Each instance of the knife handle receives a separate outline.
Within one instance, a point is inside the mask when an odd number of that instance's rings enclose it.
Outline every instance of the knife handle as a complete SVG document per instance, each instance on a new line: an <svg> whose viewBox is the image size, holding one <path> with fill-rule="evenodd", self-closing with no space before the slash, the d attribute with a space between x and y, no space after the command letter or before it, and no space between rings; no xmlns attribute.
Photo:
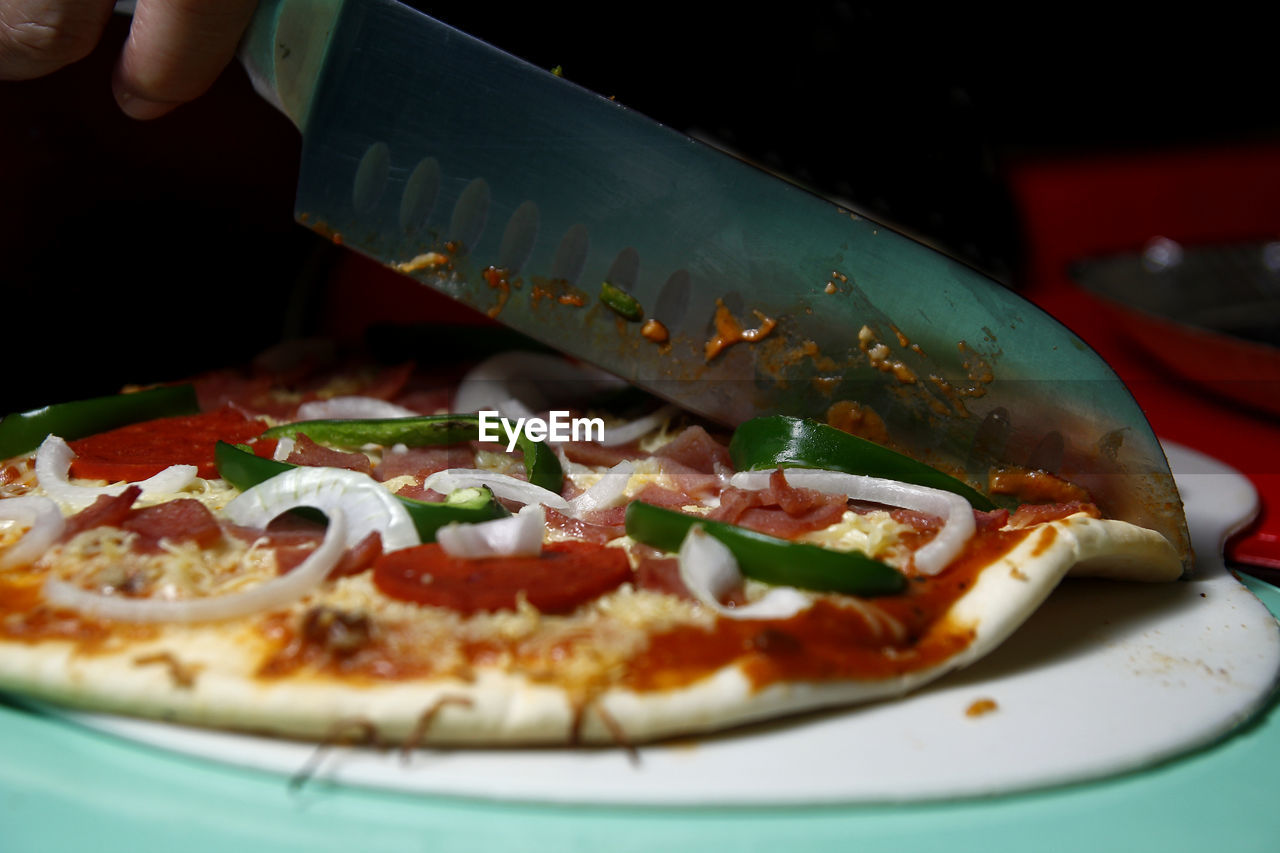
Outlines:
<svg viewBox="0 0 1280 853"><path fill-rule="evenodd" d="M344 0L261 0L239 47L237 55L258 94L286 115L300 129L304 128L332 32Z"/></svg>

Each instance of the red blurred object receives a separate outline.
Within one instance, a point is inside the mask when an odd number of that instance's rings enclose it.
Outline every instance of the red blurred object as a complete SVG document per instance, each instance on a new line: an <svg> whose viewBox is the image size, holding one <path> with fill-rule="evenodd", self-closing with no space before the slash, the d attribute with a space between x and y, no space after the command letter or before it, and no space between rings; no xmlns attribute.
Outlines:
<svg viewBox="0 0 1280 853"><path fill-rule="evenodd" d="M1228 543L1227 558L1235 567L1267 577L1280 568L1280 422L1274 415L1213 395L1170 369L1168 361L1151 357L1152 341L1141 342L1103 302L1072 283L1070 265L1086 257L1138 251L1153 237L1162 236L1189 246L1272 239L1280 234L1280 142L1058 158L1040 158L1011 163L1007 174L1026 233L1025 294L1072 329L1112 364L1129 386L1159 436L1211 455L1244 473L1257 488L1262 505L1258 519Z"/></svg>
<svg viewBox="0 0 1280 853"><path fill-rule="evenodd" d="M485 315L366 257L349 250L333 255L328 272L328 291L320 326L329 334L340 340L361 341L368 329L375 326L419 323L481 325L497 324Z"/></svg>

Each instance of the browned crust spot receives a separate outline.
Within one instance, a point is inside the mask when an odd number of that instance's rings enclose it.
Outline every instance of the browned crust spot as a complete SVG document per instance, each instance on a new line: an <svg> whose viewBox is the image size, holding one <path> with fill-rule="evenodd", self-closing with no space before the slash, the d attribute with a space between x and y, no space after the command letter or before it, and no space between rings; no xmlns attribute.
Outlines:
<svg viewBox="0 0 1280 853"><path fill-rule="evenodd" d="M175 687L181 689L191 689L195 684L197 676L203 667L198 664L183 664L173 653L166 651L162 651L136 657L132 660L135 666L162 665L167 668L167 672Z"/></svg>

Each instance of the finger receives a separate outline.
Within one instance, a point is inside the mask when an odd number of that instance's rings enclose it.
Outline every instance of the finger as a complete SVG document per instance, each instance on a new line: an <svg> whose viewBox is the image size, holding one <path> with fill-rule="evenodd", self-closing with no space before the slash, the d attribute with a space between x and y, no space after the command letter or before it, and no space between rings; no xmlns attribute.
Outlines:
<svg viewBox="0 0 1280 853"><path fill-rule="evenodd" d="M16 80L31 79L50 73L87 56L100 40L113 6L112 0L10 0L0 4L0 80Z"/></svg>
<svg viewBox="0 0 1280 853"><path fill-rule="evenodd" d="M255 0L139 0L127 40L113 79L113 87L117 101L126 114L139 119L155 118L204 93L233 59L239 42L257 5Z"/></svg>

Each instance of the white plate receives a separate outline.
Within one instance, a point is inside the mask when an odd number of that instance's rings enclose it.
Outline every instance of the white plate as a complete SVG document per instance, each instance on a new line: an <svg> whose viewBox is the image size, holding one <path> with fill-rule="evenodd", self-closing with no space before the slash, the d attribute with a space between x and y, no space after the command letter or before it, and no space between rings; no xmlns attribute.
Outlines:
<svg viewBox="0 0 1280 853"><path fill-rule="evenodd" d="M1222 543L1257 512L1257 495L1246 478L1211 458L1171 445L1168 454L1182 493L1199 561L1195 580L1152 586L1074 579L1063 584L1034 616L994 654L904 700L827 713L679 745L648 746L632 754L620 749L416 751L406 763L398 753L356 749L319 750L312 746L95 714L67 713L86 726L177 752L307 778L311 784L331 782L439 794L527 801L657 805L778 804L913 801L1006 793L1097 778L1141 768L1213 742L1229 733L1263 705L1280 673L1280 635L1274 617L1222 566ZM994 700L995 710L971 717L966 710L982 699Z"/></svg>

